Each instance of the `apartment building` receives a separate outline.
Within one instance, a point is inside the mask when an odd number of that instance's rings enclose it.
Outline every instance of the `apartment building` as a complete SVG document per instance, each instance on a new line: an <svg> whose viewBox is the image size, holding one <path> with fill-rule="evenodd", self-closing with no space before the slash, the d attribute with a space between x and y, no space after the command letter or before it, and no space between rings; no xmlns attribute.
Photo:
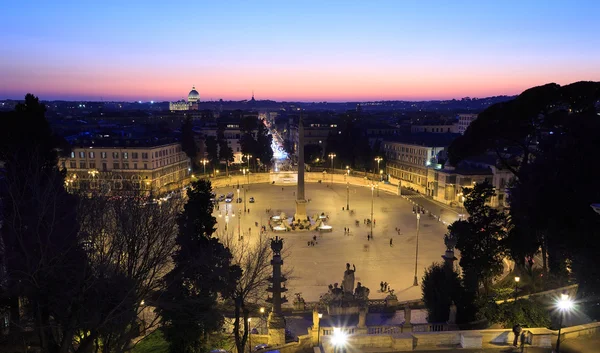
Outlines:
<svg viewBox="0 0 600 353"><path fill-rule="evenodd" d="M72 149L69 158L61 158L59 162L67 171L66 183L68 188L74 190L96 191L111 194L120 194L135 193L141 191L152 192L155 196L184 187L189 182L190 170L190 162L180 143L171 138L157 139L99 138L71 139Z"/></svg>
<svg viewBox="0 0 600 353"><path fill-rule="evenodd" d="M475 120L477 119L478 115L479 114L459 114L458 117L458 128L457 132L461 134L464 134L469 125Z"/></svg>
<svg viewBox="0 0 600 353"><path fill-rule="evenodd" d="M425 194L427 189L428 181L428 170L431 166L440 168L440 162L446 159L445 148L459 135L450 133L421 133L417 134L404 136L398 136L392 139L387 139L383 141L383 145L386 161L386 174L393 180L400 180L404 187L409 187L421 193Z"/></svg>

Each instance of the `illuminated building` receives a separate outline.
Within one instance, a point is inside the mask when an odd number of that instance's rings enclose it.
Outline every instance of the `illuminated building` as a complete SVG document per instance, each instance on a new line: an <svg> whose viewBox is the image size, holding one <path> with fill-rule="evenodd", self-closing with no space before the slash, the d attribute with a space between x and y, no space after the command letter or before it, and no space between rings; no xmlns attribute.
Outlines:
<svg viewBox="0 0 600 353"><path fill-rule="evenodd" d="M189 183L190 173L190 161L179 142L170 138L158 139L87 138L71 142L72 148L69 158L61 158L59 164L67 170L66 182L68 189L96 192L112 195L135 194L141 192L152 193L157 196L173 190L180 189Z"/></svg>
<svg viewBox="0 0 600 353"><path fill-rule="evenodd" d="M178 101L169 103L169 109L172 111L198 110L198 105L200 101L200 96L198 92L194 85L189 93L187 102L183 100Z"/></svg>

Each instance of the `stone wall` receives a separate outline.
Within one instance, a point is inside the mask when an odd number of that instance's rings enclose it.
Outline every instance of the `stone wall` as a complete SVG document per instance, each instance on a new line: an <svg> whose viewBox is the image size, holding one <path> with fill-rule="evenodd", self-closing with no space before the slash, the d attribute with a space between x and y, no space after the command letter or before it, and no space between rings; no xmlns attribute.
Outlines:
<svg viewBox="0 0 600 353"><path fill-rule="evenodd" d="M472 330L437 332L409 332L390 334L356 334L347 336L347 344L353 347L368 350L375 350L380 349L385 350L404 351L451 348L498 348L511 346L514 336L511 329L487 329L485 330ZM550 348L555 341L558 331L553 331L546 328L529 328L524 330L527 346L545 348ZM561 333L562 339L579 337L585 335L591 335L600 333L600 323L588 324L564 328ZM330 335L321 336L321 342L324 352L329 353L334 351ZM332 328L323 328L330 330Z"/></svg>

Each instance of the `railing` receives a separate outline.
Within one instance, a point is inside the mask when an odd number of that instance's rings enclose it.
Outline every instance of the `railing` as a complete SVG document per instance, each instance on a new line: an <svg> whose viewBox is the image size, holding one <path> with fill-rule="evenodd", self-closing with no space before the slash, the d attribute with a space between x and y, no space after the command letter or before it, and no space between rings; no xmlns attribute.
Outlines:
<svg viewBox="0 0 600 353"><path fill-rule="evenodd" d="M438 332L449 331L449 325L445 323L429 323L425 324L417 324L413 325L412 332Z"/></svg>
<svg viewBox="0 0 600 353"><path fill-rule="evenodd" d="M400 324L399 326L374 326L368 327L367 332L368 335L390 335L399 334L403 332L403 328Z"/></svg>
<svg viewBox="0 0 600 353"><path fill-rule="evenodd" d="M334 329L332 328L322 328L321 336L326 336L333 335ZM347 335L353 335L355 332L355 328L353 327L349 327L351 328L341 328L339 329Z"/></svg>

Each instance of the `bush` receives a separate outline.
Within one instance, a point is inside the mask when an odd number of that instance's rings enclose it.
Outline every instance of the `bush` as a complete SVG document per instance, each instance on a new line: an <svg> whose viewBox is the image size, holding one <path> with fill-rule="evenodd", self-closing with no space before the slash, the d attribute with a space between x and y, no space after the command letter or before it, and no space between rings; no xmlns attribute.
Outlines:
<svg viewBox="0 0 600 353"><path fill-rule="evenodd" d="M539 301L530 299L520 299L515 302L503 303L496 306L496 312L492 309L487 311L485 314L490 321L501 325L505 328L511 328L517 323L525 327L549 327L551 323L550 311Z"/></svg>
<svg viewBox="0 0 600 353"><path fill-rule="evenodd" d="M443 264L433 263L426 271L422 279L422 296L428 315L428 321L437 323L442 322L447 322L449 317L449 310L453 301L457 302L462 289L459 276L454 270L448 274Z"/></svg>

